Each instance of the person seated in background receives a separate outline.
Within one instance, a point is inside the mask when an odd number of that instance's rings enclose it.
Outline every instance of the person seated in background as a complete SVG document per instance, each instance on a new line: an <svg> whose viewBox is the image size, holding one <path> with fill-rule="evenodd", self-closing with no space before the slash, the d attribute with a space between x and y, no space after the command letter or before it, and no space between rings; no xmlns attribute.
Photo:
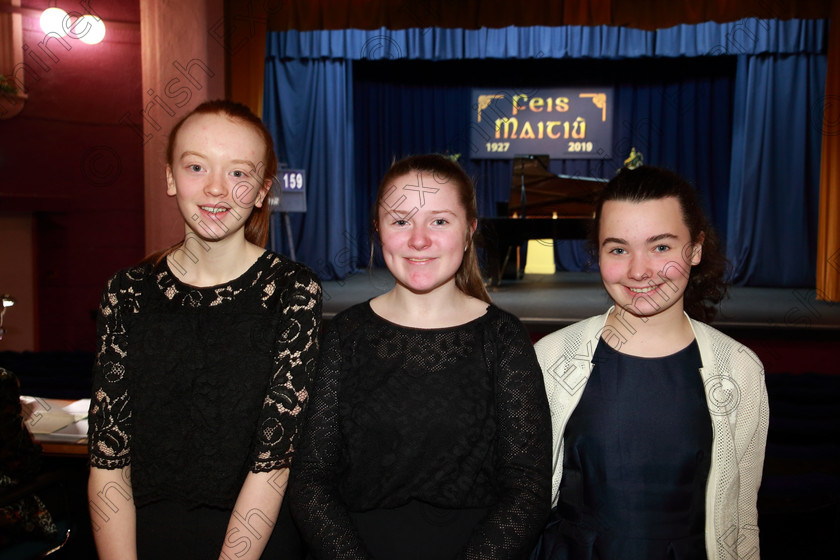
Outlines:
<svg viewBox="0 0 840 560"><path fill-rule="evenodd" d="M0 368L0 551L18 542L32 539L48 543L56 538L58 531L51 515L42 499L34 492L9 501L5 498L34 480L40 471L41 463L41 448L34 441L24 421L24 416L20 400L20 387L17 377L11 372L1 367Z"/></svg>

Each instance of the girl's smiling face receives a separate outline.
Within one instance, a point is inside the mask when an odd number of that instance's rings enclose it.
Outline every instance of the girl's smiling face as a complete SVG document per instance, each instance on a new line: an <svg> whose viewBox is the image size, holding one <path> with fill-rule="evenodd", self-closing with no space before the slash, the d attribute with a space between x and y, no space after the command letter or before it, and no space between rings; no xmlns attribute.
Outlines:
<svg viewBox="0 0 840 560"><path fill-rule="evenodd" d="M243 235L243 226L255 206L260 207L270 185L264 178L266 145L260 134L252 126L222 114L197 114L188 118L182 125L175 138L172 162L166 167L167 193L175 197L186 224L187 234L191 231L207 241L221 240L236 235Z"/></svg>
<svg viewBox="0 0 840 560"><path fill-rule="evenodd" d="M683 298L688 282L691 267L700 262L702 250L702 236L698 243L692 243L689 231L683 220L682 210L677 197L667 197L640 202L610 200L603 203L598 240L599 265L604 286L616 305L639 317L671 317L683 314Z"/></svg>
<svg viewBox="0 0 840 560"><path fill-rule="evenodd" d="M453 281L462 261L468 241L476 227L476 223L468 224L465 209L459 200L457 187L447 180L425 173L411 173L396 178L390 195L380 202L377 223L384 259L397 284L415 293L428 293Z"/></svg>

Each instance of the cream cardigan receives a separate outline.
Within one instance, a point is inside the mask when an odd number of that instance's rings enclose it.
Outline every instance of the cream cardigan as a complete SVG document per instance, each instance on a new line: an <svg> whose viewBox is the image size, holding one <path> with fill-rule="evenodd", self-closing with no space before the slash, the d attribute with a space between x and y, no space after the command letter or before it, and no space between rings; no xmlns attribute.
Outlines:
<svg viewBox="0 0 840 560"><path fill-rule="evenodd" d="M750 349L706 324L689 319L699 347L703 365L700 372L706 391L706 399L713 425L712 459L706 490L706 548L709 560L757 560L760 556L756 501L762 474L769 413L763 365ZM603 315L592 317L543 337L534 346L543 371L546 391L551 410L553 438L553 489L552 506L556 505L563 464L563 435L568 419L579 401L591 371L593 355L599 339L623 341L632 336L631 325L618 329L604 326L611 309Z"/></svg>

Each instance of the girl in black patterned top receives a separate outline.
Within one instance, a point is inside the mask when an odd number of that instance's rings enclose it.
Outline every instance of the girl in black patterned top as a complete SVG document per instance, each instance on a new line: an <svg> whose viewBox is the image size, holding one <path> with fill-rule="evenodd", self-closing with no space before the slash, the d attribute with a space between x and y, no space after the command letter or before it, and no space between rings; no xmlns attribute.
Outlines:
<svg viewBox="0 0 840 560"><path fill-rule="evenodd" d="M321 297L319 281L309 269L265 250L269 216L266 198L277 165L271 137L259 119L243 106L221 100L202 104L174 126L167 150L167 193L176 199L186 227L184 241L111 278L103 294L98 322L99 350L95 367L89 438L91 471L89 485L91 517L100 559L133 559L301 558L301 544L282 501L297 438L300 414L308 400L307 385L316 360Z"/></svg>
<svg viewBox="0 0 840 560"><path fill-rule="evenodd" d="M550 499L550 423L543 383L529 337L518 319L491 304L478 270L473 240L477 222L475 192L470 180L457 163L435 155L409 157L394 164L381 182L377 199L375 224L386 264L397 283L390 292L344 311L330 322L312 391L312 403L289 490L293 513L316 559L366 558L408 560L525 558L547 517Z"/></svg>

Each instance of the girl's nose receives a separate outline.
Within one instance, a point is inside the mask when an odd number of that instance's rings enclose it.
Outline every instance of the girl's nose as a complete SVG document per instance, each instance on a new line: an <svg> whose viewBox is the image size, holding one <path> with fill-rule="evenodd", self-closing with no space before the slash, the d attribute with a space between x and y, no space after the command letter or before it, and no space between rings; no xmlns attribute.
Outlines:
<svg viewBox="0 0 840 560"><path fill-rule="evenodd" d="M634 256L631 261L628 271L628 276L632 279L638 281L649 280L652 276L652 269L647 258L638 256Z"/></svg>
<svg viewBox="0 0 840 560"><path fill-rule="evenodd" d="M228 189L223 176L220 176L215 173L208 174L208 176L204 191L211 196L221 197L228 194Z"/></svg>
<svg viewBox="0 0 840 560"><path fill-rule="evenodd" d="M430 247L431 241L425 226L418 223L412 230L412 232L408 242L409 247L416 250L420 250Z"/></svg>

